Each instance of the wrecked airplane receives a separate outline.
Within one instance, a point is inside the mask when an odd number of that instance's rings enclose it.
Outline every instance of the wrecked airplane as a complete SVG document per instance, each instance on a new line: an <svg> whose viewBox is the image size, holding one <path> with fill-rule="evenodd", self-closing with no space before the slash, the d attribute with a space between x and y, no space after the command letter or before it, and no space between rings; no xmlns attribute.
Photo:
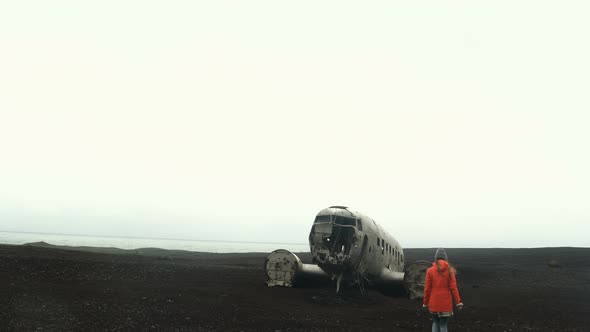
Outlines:
<svg viewBox="0 0 590 332"><path fill-rule="evenodd" d="M351 286L358 286L363 292L366 286L403 290L412 298L422 298L426 268L430 267L430 262L420 261L405 266L403 249L397 241L372 219L357 212L350 211L346 206L333 206L319 212L315 219L309 235L309 241L312 260L312 264L305 264L292 252L282 249L275 250L266 258L265 267L268 278L267 284L269 287L278 286L291 287L304 277L314 277L335 280L337 293L343 284Z"/></svg>

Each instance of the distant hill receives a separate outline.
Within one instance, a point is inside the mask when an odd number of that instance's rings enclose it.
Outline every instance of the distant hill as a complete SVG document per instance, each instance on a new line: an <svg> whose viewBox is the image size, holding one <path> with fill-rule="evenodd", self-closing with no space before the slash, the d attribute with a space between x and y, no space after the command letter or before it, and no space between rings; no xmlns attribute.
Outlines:
<svg viewBox="0 0 590 332"><path fill-rule="evenodd" d="M72 251L122 255L135 255L155 257L162 259L183 259L206 258L242 257L249 257L255 255L259 255L262 253L221 253L197 252L182 250L171 250L151 247L134 249L123 249L112 247L71 246L55 245L41 241L42 242L36 242L26 243L21 246L26 246L38 248L43 248L58 249Z"/></svg>

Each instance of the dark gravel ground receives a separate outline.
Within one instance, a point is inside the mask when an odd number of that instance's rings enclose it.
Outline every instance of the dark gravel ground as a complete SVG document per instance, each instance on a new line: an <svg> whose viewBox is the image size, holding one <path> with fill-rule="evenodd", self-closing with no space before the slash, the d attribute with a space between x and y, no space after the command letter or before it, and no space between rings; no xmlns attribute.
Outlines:
<svg viewBox="0 0 590 332"><path fill-rule="evenodd" d="M75 330L93 330L260 331L429 331L431 323L427 314L420 309L421 303L401 297L391 297L374 290L364 295L353 289L346 289L338 296L332 287L284 288L266 288L263 264L267 253L235 254L196 253L150 249L131 251L108 249L76 248L62 249L35 245L31 246L0 246L0 330L54 331ZM451 262L457 267L459 288L466 308L450 321L450 331L590 331L590 249L572 248L541 248L537 249L448 249ZM422 259L430 260L435 249L407 249L406 262ZM548 267L549 260L556 260L561 267ZM302 254L303 260L309 260L308 255Z"/></svg>

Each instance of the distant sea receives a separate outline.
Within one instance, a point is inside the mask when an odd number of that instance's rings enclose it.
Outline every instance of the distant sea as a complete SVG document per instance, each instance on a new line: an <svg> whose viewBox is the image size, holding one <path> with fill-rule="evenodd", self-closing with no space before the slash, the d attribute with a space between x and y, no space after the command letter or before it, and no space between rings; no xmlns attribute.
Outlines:
<svg viewBox="0 0 590 332"><path fill-rule="evenodd" d="M70 246L111 247L122 249L155 248L204 252L224 253L245 252L270 252L276 249L286 249L295 252L309 252L309 244L281 243L255 242L236 242L204 240L170 239L161 239L130 237L121 237L65 234L36 233L0 231L0 244L4 244L19 245L34 242L45 242L53 245Z"/></svg>

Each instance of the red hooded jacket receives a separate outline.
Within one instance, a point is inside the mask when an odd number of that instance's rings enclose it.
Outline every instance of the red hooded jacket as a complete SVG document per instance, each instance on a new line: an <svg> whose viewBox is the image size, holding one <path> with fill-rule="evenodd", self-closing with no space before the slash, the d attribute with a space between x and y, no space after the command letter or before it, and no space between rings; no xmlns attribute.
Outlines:
<svg viewBox="0 0 590 332"><path fill-rule="evenodd" d="M433 266L428 269L426 273L426 278L423 303L428 306L430 312L453 312L453 305L452 300L454 297L455 303L461 303L461 299L458 290L454 271L445 260L439 260L433 263Z"/></svg>

